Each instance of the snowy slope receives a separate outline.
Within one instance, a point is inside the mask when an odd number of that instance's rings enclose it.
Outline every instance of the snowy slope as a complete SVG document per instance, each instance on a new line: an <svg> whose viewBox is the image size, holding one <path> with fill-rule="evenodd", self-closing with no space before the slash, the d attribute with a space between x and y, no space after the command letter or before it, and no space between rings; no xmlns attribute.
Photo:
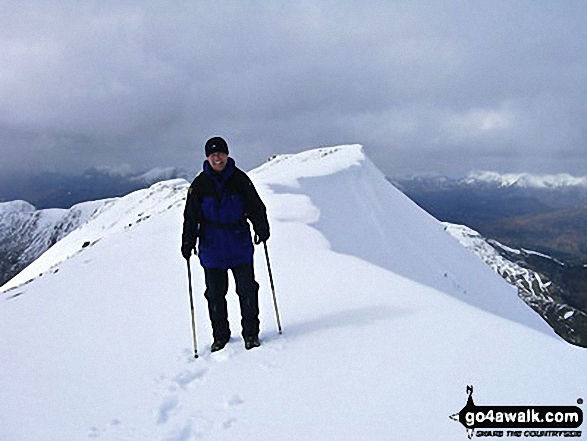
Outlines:
<svg viewBox="0 0 587 441"><path fill-rule="evenodd" d="M10 202L0 203L0 257L2 261L0 265L0 283L5 282L38 257L51 246L83 223L101 206L108 201L91 201L78 204L68 209L46 209L38 210L32 205L24 201L12 201Z"/></svg>
<svg viewBox="0 0 587 441"><path fill-rule="evenodd" d="M279 157L250 173L268 207L272 229L269 245L284 333L278 336L263 255L257 249L256 270L261 287L262 348L245 352L239 333L236 295L229 294L233 339L223 352L209 354L211 336L203 296L202 271L192 258L200 359L193 360L185 262L178 254L186 181L165 181L112 202L85 224L64 238L4 287L0 295L0 440L194 440L272 439L287 440L442 440L467 439L463 427L448 417L465 406L465 385L474 384L477 404L573 404L583 395L587 377L587 353L558 339L548 326L516 296L516 291L444 230L444 226L421 210L387 182L358 146L344 146Z"/></svg>

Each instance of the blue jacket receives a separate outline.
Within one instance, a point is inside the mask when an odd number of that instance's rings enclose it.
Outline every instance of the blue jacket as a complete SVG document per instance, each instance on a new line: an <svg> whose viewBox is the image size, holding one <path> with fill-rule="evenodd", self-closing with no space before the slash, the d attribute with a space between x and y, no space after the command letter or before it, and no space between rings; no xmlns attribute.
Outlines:
<svg viewBox="0 0 587 441"><path fill-rule="evenodd" d="M243 171L236 167L234 160L229 157L225 169L220 173L216 173L207 161L204 162L203 171L195 178L188 191L184 215L182 243L193 249L198 241L198 253L201 265L206 268L216 268L227 269L253 262L253 245L248 220L252 223L254 231L261 236L268 236L269 228L265 207L251 181Z"/></svg>

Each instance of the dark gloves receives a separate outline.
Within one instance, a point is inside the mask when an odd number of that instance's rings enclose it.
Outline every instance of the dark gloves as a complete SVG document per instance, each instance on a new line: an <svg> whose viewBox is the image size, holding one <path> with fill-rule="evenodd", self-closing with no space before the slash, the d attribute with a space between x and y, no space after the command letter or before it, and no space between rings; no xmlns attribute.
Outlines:
<svg viewBox="0 0 587 441"><path fill-rule="evenodd" d="M183 257L187 260L189 260L192 254L193 248L193 246L191 246L188 244L183 243L181 247L181 253Z"/></svg>
<svg viewBox="0 0 587 441"><path fill-rule="evenodd" d="M254 240L254 243L257 245L268 240L270 236L269 228L268 227L266 228L262 228L257 231L256 232Z"/></svg>

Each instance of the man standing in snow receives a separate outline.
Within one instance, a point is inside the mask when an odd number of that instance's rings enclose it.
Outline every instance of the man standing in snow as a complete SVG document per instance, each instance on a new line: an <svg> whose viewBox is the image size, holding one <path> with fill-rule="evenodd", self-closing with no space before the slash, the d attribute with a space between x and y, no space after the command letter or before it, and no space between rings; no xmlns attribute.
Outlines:
<svg viewBox="0 0 587 441"><path fill-rule="evenodd" d="M184 258L189 260L198 240L198 255L205 274L206 289L205 293L213 332L212 352L220 350L226 345L230 338L226 298L228 287L228 269L232 270L240 303L242 332L246 349L251 349L260 345L258 336L259 332L258 284L255 280L253 265L253 245L250 228L247 220L251 222L255 233L255 244L265 242L270 236L265 206L248 176L235 165L235 161L230 157L226 141L220 137L213 137L206 142L205 147L206 160L203 165L203 170L194 180L189 189L185 208L181 251Z"/></svg>

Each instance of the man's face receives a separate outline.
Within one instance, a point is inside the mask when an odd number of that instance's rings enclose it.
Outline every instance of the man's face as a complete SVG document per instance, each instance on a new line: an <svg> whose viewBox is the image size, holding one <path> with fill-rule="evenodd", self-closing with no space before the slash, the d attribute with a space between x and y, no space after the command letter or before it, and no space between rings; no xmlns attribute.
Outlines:
<svg viewBox="0 0 587 441"><path fill-rule="evenodd" d="M209 155L207 159L213 170L218 173L223 171L227 164L228 155L224 153L220 152L216 152Z"/></svg>

